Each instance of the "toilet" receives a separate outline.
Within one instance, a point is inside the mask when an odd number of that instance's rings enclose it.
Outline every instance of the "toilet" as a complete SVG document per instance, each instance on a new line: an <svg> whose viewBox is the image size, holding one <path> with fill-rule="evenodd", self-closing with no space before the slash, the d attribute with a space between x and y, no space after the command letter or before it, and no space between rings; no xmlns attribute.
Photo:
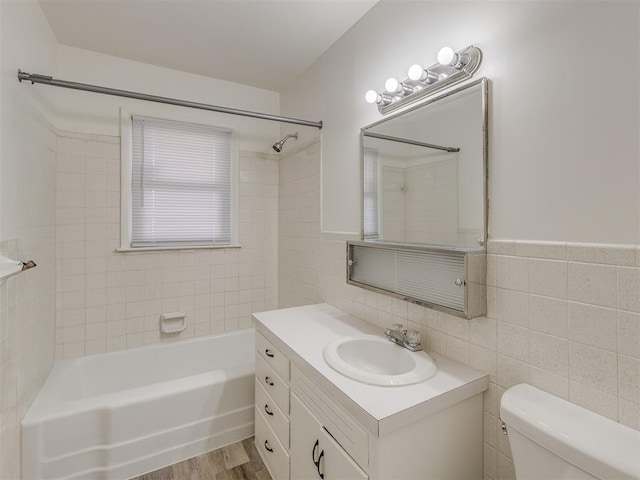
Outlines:
<svg viewBox="0 0 640 480"><path fill-rule="evenodd" d="M501 398L500 415L511 447L517 480L568 479L597 479L604 480L631 479L640 480L640 432L559 398L527 384L519 384L507 390Z"/></svg>

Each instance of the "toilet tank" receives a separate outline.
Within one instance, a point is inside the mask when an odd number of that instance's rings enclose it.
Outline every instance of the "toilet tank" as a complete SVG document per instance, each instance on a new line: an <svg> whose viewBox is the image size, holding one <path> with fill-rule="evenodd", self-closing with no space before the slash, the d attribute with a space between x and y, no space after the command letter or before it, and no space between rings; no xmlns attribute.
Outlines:
<svg viewBox="0 0 640 480"><path fill-rule="evenodd" d="M599 479L603 480L624 479L640 480L640 432L559 398L527 384L520 384L508 389L501 398L500 417L506 425L513 456L516 476L519 480L534 479Z"/></svg>

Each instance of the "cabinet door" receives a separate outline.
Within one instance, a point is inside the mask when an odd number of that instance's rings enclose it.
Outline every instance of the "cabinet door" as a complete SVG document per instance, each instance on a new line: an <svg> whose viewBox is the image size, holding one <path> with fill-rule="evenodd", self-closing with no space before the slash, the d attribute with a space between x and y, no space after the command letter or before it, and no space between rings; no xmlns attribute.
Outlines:
<svg viewBox="0 0 640 480"><path fill-rule="evenodd" d="M291 446L290 450L291 466L291 478L297 480L364 480L369 478L325 429L312 413L295 394L291 394L290 434Z"/></svg>
<svg viewBox="0 0 640 480"><path fill-rule="evenodd" d="M291 478L297 480L317 480L321 479L315 461L317 461L321 450L319 445L321 430L321 425L296 395L292 393L290 408L290 436Z"/></svg>
<svg viewBox="0 0 640 480"><path fill-rule="evenodd" d="M366 480L368 476L354 461L326 430L322 428L320 434L320 444L322 448L323 457L320 462L319 470L324 476L324 480Z"/></svg>

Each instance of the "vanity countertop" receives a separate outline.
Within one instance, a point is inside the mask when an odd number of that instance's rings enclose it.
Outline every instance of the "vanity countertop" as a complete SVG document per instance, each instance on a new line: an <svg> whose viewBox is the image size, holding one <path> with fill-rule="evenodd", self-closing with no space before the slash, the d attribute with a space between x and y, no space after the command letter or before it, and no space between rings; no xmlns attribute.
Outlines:
<svg viewBox="0 0 640 480"><path fill-rule="evenodd" d="M388 387L365 384L346 377L331 368L324 360L323 350L326 345L340 338L361 335L377 335L383 337L382 329L354 317L327 304L318 304L257 313L253 314L256 329L266 337L316 384L367 429L372 434L380 437L482 392L488 388L488 375L446 357L429 352L438 365L438 371L431 379L412 385Z"/></svg>

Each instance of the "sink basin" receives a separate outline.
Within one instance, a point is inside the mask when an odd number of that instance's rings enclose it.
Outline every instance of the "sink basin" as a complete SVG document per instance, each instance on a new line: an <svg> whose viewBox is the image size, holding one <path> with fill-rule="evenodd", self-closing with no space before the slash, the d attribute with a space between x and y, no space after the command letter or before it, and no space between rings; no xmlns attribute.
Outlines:
<svg viewBox="0 0 640 480"><path fill-rule="evenodd" d="M350 378L368 384L384 386L402 386L421 382L433 376L437 371L437 366L434 360L424 352L412 352L385 339L374 335L342 338L327 345L323 352L325 361L336 371Z"/></svg>

